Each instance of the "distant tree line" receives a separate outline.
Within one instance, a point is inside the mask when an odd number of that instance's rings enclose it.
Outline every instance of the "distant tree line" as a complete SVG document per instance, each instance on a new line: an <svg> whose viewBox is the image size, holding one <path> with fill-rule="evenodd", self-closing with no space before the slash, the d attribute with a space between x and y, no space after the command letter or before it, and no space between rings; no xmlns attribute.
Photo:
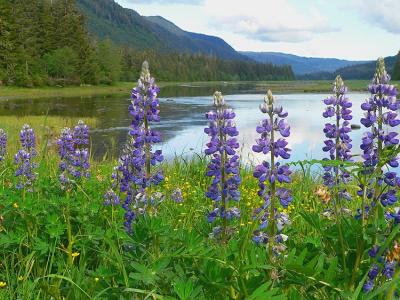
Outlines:
<svg viewBox="0 0 400 300"><path fill-rule="evenodd" d="M116 46L108 39L97 41L91 38L86 31L84 18L76 8L74 0L9 0L0 2L0 84L7 85L30 86L82 84L111 84L117 81L131 81L136 80L143 60L149 60L153 71L159 80L171 81L218 80L287 80L294 79L294 75L290 66L277 67L271 64L261 64L249 61L225 60L198 54L165 53L160 54L150 50L137 50L127 47Z"/></svg>
<svg viewBox="0 0 400 300"><path fill-rule="evenodd" d="M394 67L393 74L393 79L396 80L400 80L400 50L398 53L396 62Z"/></svg>

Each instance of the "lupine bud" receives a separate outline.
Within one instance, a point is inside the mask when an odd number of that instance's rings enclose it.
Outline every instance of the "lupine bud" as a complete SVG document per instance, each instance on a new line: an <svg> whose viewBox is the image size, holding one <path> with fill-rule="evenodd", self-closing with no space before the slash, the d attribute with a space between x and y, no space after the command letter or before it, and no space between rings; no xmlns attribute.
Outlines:
<svg viewBox="0 0 400 300"><path fill-rule="evenodd" d="M224 104L224 98L221 92L217 91L214 94L214 106L219 107L220 107L224 106L225 102Z"/></svg>

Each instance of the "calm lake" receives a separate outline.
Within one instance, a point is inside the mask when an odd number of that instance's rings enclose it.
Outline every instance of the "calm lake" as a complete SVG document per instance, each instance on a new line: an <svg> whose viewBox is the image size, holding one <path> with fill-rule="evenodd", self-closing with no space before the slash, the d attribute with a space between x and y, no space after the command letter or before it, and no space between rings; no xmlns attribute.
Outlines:
<svg viewBox="0 0 400 300"><path fill-rule="evenodd" d="M235 110L237 116L236 123L240 132L239 141L242 145L241 151L245 161L257 162L261 159L251 152L251 147L257 137L255 127L264 116L257 108L265 96L250 86L241 85L240 87L195 87L183 86L165 89L160 96L161 116L162 122L153 127L161 131L164 142L160 145L167 159L171 159L176 155L192 156L195 152L201 154L208 137L203 132L206 123L204 114L212 108L212 93L217 88L224 92L226 103ZM95 97L91 98L68 98L24 100L0 100L0 116L15 116L46 115L67 117L91 117L97 119L97 127L92 129L92 151L95 157L102 158L107 152L109 157L117 157L122 146L126 140L130 118L128 110L129 101L128 97ZM322 151L324 136L322 130L326 120L321 116L325 106L322 101L329 94L275 94L276 101L289 113L288 121L291 126L291 135L289 139L289 145L292 150L291 161L313 158L318 159L325 157ZM348 96L353 100L353 124L358 124L362 114L360 105L368 94L355 93ZM352 132L354 154L360 153L359 146L364 128Z"/></svg>

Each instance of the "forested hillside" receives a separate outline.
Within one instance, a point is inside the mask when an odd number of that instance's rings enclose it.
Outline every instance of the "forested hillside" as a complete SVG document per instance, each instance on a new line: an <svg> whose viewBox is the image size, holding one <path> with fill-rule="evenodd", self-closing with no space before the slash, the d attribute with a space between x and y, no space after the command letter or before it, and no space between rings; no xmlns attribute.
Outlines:
<svg viewBox="0 0 400 300"><path fill-rule="evenodd" d="M397 55L397 59L393 70L393 79L396 80L400 80L400 50Z"/></svg>
<svg viewBox="0 0 400 300"><path fill-rule="evenodd" d="M136 32L137 44L127 41L123 45L111 41L108 34L97 37L88 33L86 18L77 7L75 0L12 0L8 1L0 1L0 85L38 86L45 85L94 84L111 84L117 81L133 80L137 77L143 60L149 60L153 71L161 80L169 81L212 80L287 80L295 78L289 66L277 67L271 64L261 64L246 60L225 60L214 55L208 55L200 52L196 54L192 51L178 50L167 47L162 51L158 46L150 47L152 42L158 43L154 34L134 21L133 17L126 20ZM103 15L104 19L98 19L100 28L109 26L106 16L114 16L109 10L101 11L101 4L96 13ZM191 38L196 37L206 49L211 37L194 33ZM171 31L152 21L145 21L152 24L165 31ZM114 2L110 0L90 1L99 4L105 1ZM129 10L132 16L137 16L134 11ZM215 37L217 42L223 41ZM185 33L186 39L189 33Z"/></svg>
<svg viewBox="0 0 400 300"><path fill-rule="evenodd" d="M113 0L77 0L77 6L84 16L86 16L88 28L90 32L94 37L102 39L108 37L115 43L119 45L126 45L142 50L151 48L161 52L173 52L184 53L188 52L194 54L200 53L206 55L215 56L225 59L233 59L250 60L245 56L240 54L222 39L217 37L188 32L183 30L171 22L159 16L153 17L143 17L133 10L122 7Z"/></svg>

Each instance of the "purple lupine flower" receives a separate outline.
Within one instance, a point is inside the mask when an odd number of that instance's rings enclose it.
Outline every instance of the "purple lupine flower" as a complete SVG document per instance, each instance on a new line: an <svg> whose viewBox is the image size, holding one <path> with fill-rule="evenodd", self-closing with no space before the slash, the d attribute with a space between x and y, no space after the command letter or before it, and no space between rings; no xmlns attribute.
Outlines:
<svg viewBox="0 0 400 300"><path fill-rule="evenodd" d="M125 194L125 200L119 199L122 203L122 206L125 211L125 219L124 226L127 232L131 234L132 228L132 222L137 219L138 214L144 214L147 210L149 206L161 203L163 197L156 194L150 194L150 186L156 186L161 183L164 177L160 170L153 171L152 168L164 160L161 149L153 151L153 145L161 142L161 137L159 132L151 129L150 124L160 122L159 111L159 100L156 98L160 88L155 84L155 79L151 77L148 63L145 61L142 66L142 71L136 87L132 89L131 98L131 103L129 107L129 112L132 119L130 128L128 141L119 160L119 162L112 175L113 182L111 188L115 194Z"/></svg>
<svg viewBox="0 0 400 300"><path fill-rule="evenodd" d="M352 146L349 134L351 131L350 120L352 119L351 108L352 104L346 94L347 92L347 88L340 76L337 76L333 85L333 95L330 96L323 101L327 106L325 112L323 113L323 117L328 118L334 117L335 121L332 123L326 123L323 131L327 139L324 143L323 151L329 153L330 160L351 161L351 150ZM323 167L325 171L323 177L324 183L327 187L331 188L348 182L350 178L349 173L338 167L327 166ZM345 189L338 194L339 198L349 199L349 195Z"/></svg>
<svg viewBox="0 0 400 300"><path fill-rule="evenodd" d="M75 150L74 147L74 141L72 133L70 128L65 128L61 131L61 135L57 141L60 159L59 168L61 172L59 179L61 183L62 187L66 187L70 182L69 174L71 173L71 169L72 167L71 163L73 154Z"/></svg>
<svg viewBox="0 0 400 300"><path fill-rule="evenodd" d="M88 178L90 175L89 169L90 167L89 159L90 161L89 146L89 127L81 120L79 120L77 126L75 126L73 133L74 146L75 150L72 156L72 164L74 168L72 175L77 179L84 177Z"/></svg>
<svg viewBox="0 0 400 300"><path fill-rule="evenodd" d="M7 149L7 136L4 130L2 129L0 129L0 162L2 162L5 158L6 153Z"/></svg>
<svg viewBox="0 0 400 300"><path fill-rule="evenodd" d="M182 191L180 188L178 188L174 190L171 195L171 199L177 203L181 203L183 202L183 198Z"/></svg>
<svg viewBox="0 0 400 300"><path fill-rule="evenodd" d="M86 148L89 144L89 127L81 120L79 120L77 125L74 128L73 135L74 143L79 149L82 146Z"/></svg>
<svg viewBox="0 0 400 300"><path fill-rule="evenodd" d="M89 128L83 121L79 121L73 132L70 128L64 128L61 133L60 137L57 141L60 159L59 168L61 173L59 177L60 182L63 189L71 188L71 185L84 177L88 178L90 174L89 170L90 166L89 161L89 152L88 148L89 142Z"/></svg>
<svg viewBox="0 0 400 300"><path fill-rule="evenodd" d="M363 287L364 292L366 293L372 290L375 284L381 285L383 282L392 280L397 268L400 266L400 262L398 258L399 248L397 241L394 241L393 246L386 249L385 247L379 257L377 256L379 251L381 250L381 247L375 245L367 252L371 258L374 258L382 265L380 266L374 263L370 268L367 275L368 277L366 282Z"/></svg>
<svg viewBox="0 0 400 300"><path fill-rule="evenodd" d="M400 102L396 99L397 91L395 87L390 84L390 76L386 71L383 58L379 58L377 64L376 72L369 88L371 95L361 106L361 109L365 111L365 116L361 119L361 123L370 130L365 132L363 137L361 146L364 168L363 175L379 174L369 181L369 189L374 190L373 195L379 199L370 199L375 203L380 202L384 207L392 205L397 202L397 190L400 180L396 173L387 168L389 167L394 168L398 166L397 156L390 157L387 161L383 161L383 153L385 149L399 144L398 132L393 128L400 125L400 119L398 118L397 111L400 107Z"/></svg>
<svg viewBox="0 0 400 300"><path fill-rule="evenodd" d="M239 146L236 137L239 133L234 122L235 114L233 111L225 106L225 102L221 92L215 92L213 98L215 110L211 111L206 114L208 125L203 131L210 137L210 141L206 145L205 154L212 157L207 168L206 176L213 178L212 182L207 191L205 196L214 201L213 210L209 212L207 218L210 223L218 219L222 219L221 231L223 240L226 236L228 231L227 224L228 220L240 218L240 212L235 203L239 201L240 195L238 188L240 183L239 168L239 156L235 153Z"/></svg>
<svg viewBox="0 0 400 300"><path fill-rule="evenodd" d="M120 203L120 199L118 195L116 194L114 190L111 189L105 193L104 198L104 205L118 205Z"/></svg>
<svg viewBox="0 0 400 300"><path fill-rule="evenodd" d="M37 177L37 173L34 171L37 165L33 160L37 154L35 146L35 136L34 131L29 125L25 124L22 129L20 133L20 141L22 148L16 153L14 158L14 162L17 166L15 176L20 178L16 186L17 189L25 189L30 192L33 191L33 184Z"/></svg>
<svg viewBox="0 0 400 300"><path fill-rule="evenodd" d="M396 263L392 261L388 261L384 263L384 266L382 271L382 275L386 277L388 279L392 279L394 275L396 267Z"/></svg>
<svg viewBox="0 0 400 300"><path fill-rule="evenodd" d="M261 135L252 148L254 152L266 154L270 153L270 162L264 161L255 168L253 175L258 179L259 185L258 195L264 200L264 204L255 210L255 216L260 222L259 228L253 233L253 240L257 243L264 243L273 242L278 244L272 247L274 254L285 248L281 243L287 238L282 239L281 231L283 230L284 226L290 223L288 216L277 212L277 200L281 206L286 207L292 202L291 190L281 187L277 188L276 183L283 184L291 182L290 176L291 172L288 166L276 161L278 159L290 159L290 149L287 147L288 143L285 138L290 135L290 128L285 119L288 115L281 106L275 106L274 99L271 91L269 90L263 104L260 107L261 112L268 114L268 118L262 120L256 131ZM277 139L277 135L282 136Z"/></svg>
<svg viewBox="0 0 400 300"><path fill-rule="evenodd" d="M35 157L36 153L36 149L35 148L36 144L36 140L34 131L28 124L24 124L22 129L20 133L20 142L23 149L28 152Z"/></svg>

